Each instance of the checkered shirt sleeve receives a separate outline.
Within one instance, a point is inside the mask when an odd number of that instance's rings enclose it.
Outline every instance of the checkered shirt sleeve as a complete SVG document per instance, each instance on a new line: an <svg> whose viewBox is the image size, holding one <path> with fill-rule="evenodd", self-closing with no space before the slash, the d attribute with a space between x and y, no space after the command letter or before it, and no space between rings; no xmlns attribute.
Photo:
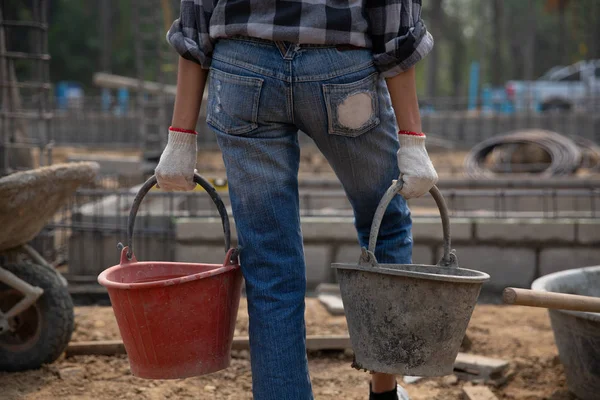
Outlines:
<svg viewBox="0 0 600 400"><path fill-rule="evenodd" d="M370 28L370 35L375 62L384 77L390 77L398 74L412 67L432 50L434 43L433 37L427 30L421 16L422 0L367 0L366 5Z"/></svg>
<svg viewBox="0 0 600 400"><path fill-rule="evenodd" d="M208 69L211 63L211 55L214 43L209 34L209 26L213 11L219 0L181 0L180 11L180 16L173 23L167 34L167 40L180 56L186 59L200 64L203 68Z"/></svg>
<svg viewBox="0 0 600 400"><path fill-rule="evenodd" d="M433 39L421 19L421 0L181 0L180 17L175 21L167 34L167 40L183 58L199 63L204 69L210 66L215 39L240 35L275 41L318 44L351 45L372 49L375 63L383 76L390 77L410 68L430 52L433 46Z"/></svg>

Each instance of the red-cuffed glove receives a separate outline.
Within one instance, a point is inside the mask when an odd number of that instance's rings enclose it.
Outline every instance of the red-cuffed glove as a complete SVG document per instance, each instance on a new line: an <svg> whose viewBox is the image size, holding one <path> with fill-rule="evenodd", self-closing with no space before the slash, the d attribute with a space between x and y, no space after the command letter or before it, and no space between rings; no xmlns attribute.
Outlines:
<svg viewBox="0 0 600 400"><path fill-rule="evenodd" d="M189 191L194 189L196 185L193 180L194 176L197 159L197 136L195 131L181 129L170 127L168 142L160 158L160 160L155 170L155 174L160 188L165 191Z"/></svg>
<svg viewBox="0 0 600 400"><path fill-rule="evenodd" d="M407 131L400 131L398 135L399 138L400 148L397 153L398 164L400 172L399 180L403 181L403 186L400 193L405 199L420 197L429 191L438 182L438 176L426 150L425 143L426 134Z"/></svg>

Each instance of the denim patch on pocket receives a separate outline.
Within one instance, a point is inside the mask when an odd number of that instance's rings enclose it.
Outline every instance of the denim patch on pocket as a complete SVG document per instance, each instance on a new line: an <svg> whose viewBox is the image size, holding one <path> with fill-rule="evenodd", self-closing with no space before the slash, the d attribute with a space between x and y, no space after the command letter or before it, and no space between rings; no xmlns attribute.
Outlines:
<svg viewBox="0 0 600 400"><path fill-rule="evenodd" d="M374 73L365 78L355 82L342 84L323 84L323 93L327 109L328 119L328 128L330 134L352 137L357 137L380 124L377 85L378 74Z"/></svg>

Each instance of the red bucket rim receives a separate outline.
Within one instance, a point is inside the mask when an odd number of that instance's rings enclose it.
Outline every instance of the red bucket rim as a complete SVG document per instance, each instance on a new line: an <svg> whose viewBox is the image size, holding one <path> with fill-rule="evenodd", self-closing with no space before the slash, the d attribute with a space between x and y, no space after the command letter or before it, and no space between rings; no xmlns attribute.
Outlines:
<svg viewBox="0 0 600 400"><path fill-rule="evenodd" d="M124 247L121 253L121 263L108 268L100 273L97 279L98 283L104 287L114 289L134 290L177 285L225 273L240 268L239 261L234 263L232 259L234 249L230 249L225 256L224 264L204 263L174 262L156 261L144 261L140 262L132 255L131 260L126 257L128 248ZM133 266L153 265L154 264L188 266L216 267L210 270L175 278L163 279L147 282L134 282L130 283L116 282L108 279L108 275L115 271Z"/></svg>
<svg viewBox="0 0 600 400"><path fill-rule="evenodd" d="M157 287L171 286L206 278L217 275L239 268L239 264L234 264L225 266L218 264L193 263L171 262L146 262L134 262L124 265L115 265L103 271L98 277L99 284L107 288L114 289L126 289L130 290L143 289L147 289ZM131 283L127 283L111 281L107 277L110 273L121 269L130 267L135 265L139 266L145 264L160 264L165 265L183 265L204 266L217 267L210 270L197 273L176 278L162 279L149 282Z"/></svg>

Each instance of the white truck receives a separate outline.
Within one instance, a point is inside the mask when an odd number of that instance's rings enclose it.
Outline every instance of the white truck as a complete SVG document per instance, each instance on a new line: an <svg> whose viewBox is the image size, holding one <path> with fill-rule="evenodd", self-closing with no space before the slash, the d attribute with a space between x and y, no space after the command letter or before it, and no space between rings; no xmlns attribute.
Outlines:
<svg viewBox="0 0 600 400"><path fill-rule="evenodd" d="M569 66L560 66L552 68L536 81L508 81L505 86L506 95L512 105L515 112L532 110L537 111L569 111L600 112L600 60L591 60L587 61L581 61Z"/></svg>

